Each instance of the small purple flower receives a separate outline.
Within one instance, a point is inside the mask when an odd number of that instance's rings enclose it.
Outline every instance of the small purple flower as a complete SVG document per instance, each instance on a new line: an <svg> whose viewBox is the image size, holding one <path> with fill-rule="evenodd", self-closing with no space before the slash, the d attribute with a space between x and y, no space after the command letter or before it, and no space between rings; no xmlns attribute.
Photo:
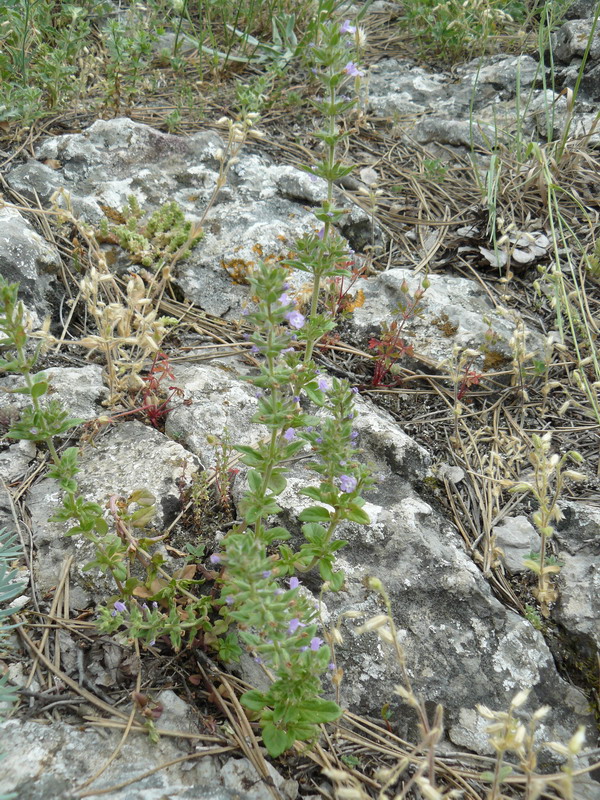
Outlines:
<svg viewBox="0 0 600 800"><path fill-rule="evenodd" d="M322 437L317 437L315 441L315 442L319 444L322 443L323 440Z"/></svg>
<svg viewBox="0 0 600 800"><path fill-rule="evenodd" d="M336 666L335 663L331 662L330 662L328 666L328 669L331 671L335 670Z"/></svg>
<svg viewBox="0 0 600 800"><path fill-rule="evenodd" d="M354 34L356 31L356 27L352 25L349 19L346 19L342 24L339 29L340 33L346 34Z"/></svg>
<svg viewBox="0 0 600 800"><path fill-rule="evenodd" d="M356 488L357 484L357 480L352 476L342 474L339 479L339 483L341 491L345 493L349 493L353 492Z"/></svg>
<svg viewBox="0 0 600 800"><path fill-rule="evenodd" d="M279 587L276 590L275 588L274 594L275 596L279 596L285 593L285 590Z"/></svg>
<svg viewBox="0 0 600 800"><path fill-rule="evenodd" d="M261 664L263 664L263 660L258 656L255 656L254 659L255 662L260 665Z"/></svg>
<svg viewBox="0 0 600 800"><path fill-rule="evenodd" d="M152 607L153 609L157 609L158 607L158 603L157 601L153 601L152 603Z"/></svg>
<svg viewBox="0 0 600 800"><path fill-rule="evenodd" d="M354 430L354 431L351 432L350 437L353 441L354 440L359 436L358 432Z"/></svg>
<svg viewBox="0 0 600 800"><path fill-rule="evenodd" d="M352 387L351 391L355 394L358 394L359 390L358 387L354 386L356 387Z"/></svg>
<svg viewBox="0 0 600 800"><path fill-rule="evenodd" d="M354 62L350 61L344 68L344 72L348 75L352 77L360 77L364 76L364 72L358 68Z"/></svg>
<svg viewBox="0 0 600 800"><path fill-rule="evenodd" d="M213 564L219 564L221 561L221 557L218 553L213 553L210 557L209 561Z"/></svg>
<svg viewBox="0 0 600 800"><path fill-rule="evenodd" d="M291 346L287 348L284 348L281 352L282 355L292 352L294 352L294 347Z"/></svg>
<svg viewBox="0 0 600 800"><path fill-rule="evenodd" d="M303 646L299 648L301 652L307 651L308 650L308 646Z"/></svg>
<svg viewBox="0 0 600 800"><path fill-rule="evenodd" d="M322 227L320 231L319 231L317 235L319 239L323 240L324 238L325 231L325 227Z"/></svg>
<svg viewBox="0 0 600 800"><path fill-rule="evenodd" d="M301 583L297 577L293 576L288 581L290 589L295 589L299 587L300 583Z"/></svg>
<svg viewBox="0 0 600 800"><path fill-rule="evenodd" d="M322 391L327 391L329 388L328 382L326 378L322 376L319 376L318 379L317 384L318 382L318 388Z"/></svg>
<svg viewBox="0 0 600 800"><path fill-rule="evenodd" d="M149 612L149 608L147 604L145 603L143 603L141 607L144 612Z"/></svg>
<svg viewBox="0 0 600 800"><path fill-rule="evenodd" d="M288 632L291 634L295 634L299 627L303 627L303 625L298 618L294 618L292 619L291 619L288 625Z"/></svg>
<svg viewBox="0 0 600 800"><path fill-rule="evenodd" d="M118 612L123 613L127 611L127 606L121 601L116 601L114 604L114 608L116 612Z"/></svg>
<svg viewBox="0 0 600 800"><path fill-rule="evenodd" d="M262 572L262 577L265 579L269 578L271 575L271 570L266 570Z"/></svg>
<svg viewBox="0 0 600 800"><path fill-rule="evenodd" d="M323 643L323 639L322 639L318 637L313 637L311 640L310 645L310 649L313 651L317 651Z"/></svg>
<svg viewBox="0 0 600 800"><path fill-rule="evenodd" d="M225 599L226 604L229 605L233 605L234 601L234 599L233 595L227 595Z"/></svg>
<svg viewBox="0 0 600 800"><path fill-rule="evenodd" d="M294 395L292 399L294 402L299 403L300 401L300 396L298 395Z"/></svg>
<svg viewBox="0 0 600 800"><path fill-rule="evenodd" d="M278 303L283 306L288 305L291 303L289 296L284 292L278 299Z"/></svg>
<svg viewBox="0 0 600 800"><path fill-rule="evenodd" d="M303 327L305 323L305 317L298 310L294 311L288 312L285 316L291 326L296 329L299 329Z"/></svg>
<svg viewBox="0 0 600 800"><path fill-rule="evenodd" d="M285 439L289 442L293 441L296 438L296 434L293 428L291 428L291 427L287 429L283 435L284 440Z"/></svg>
<svg viewBox="0 0 600 800"><path fill-rule="evenodd" d="M251 349L251 353L256 354L257 354L260 352L259 348L256 344L252 344Z"/></svg>
<svg viewBox="0 0 600 800"><path fill-rule="evenodd" d="M147 644L150 646L152 646L156 644L156 640L155 641L154 639Z"/></svg>

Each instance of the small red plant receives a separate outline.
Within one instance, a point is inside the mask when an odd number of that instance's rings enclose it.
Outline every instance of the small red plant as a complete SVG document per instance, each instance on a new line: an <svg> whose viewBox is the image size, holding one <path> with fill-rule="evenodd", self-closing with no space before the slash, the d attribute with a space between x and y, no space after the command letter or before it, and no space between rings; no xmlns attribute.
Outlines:
<svg viewBox="0 0 600 800"><path fill-rule="evenodd" d="M458 389L457 396L458 401L463 400L464 397L472 387L479 384L482 376L482 374L470 369L472 362L469 362L466 366Z"/></svg>
<svg viewBox="0 0 600 800"><path fill-rule="evenodd" d="M383 323L381 338L370 338L368 347L376 352L374 371L371 386L375 388L382 385L390 373L392 366L404 356L412 356L414 352L412 345L406 343L403 337L405 326L409 320L421 314L422 299L430 283L425 279L420 287L415 292L413 297L409 293L409 288L406 280L402 282L401 291L403 296L398 306L396 317L390 325Z"/></svg>
<svg viewBox="0 0 600 800"><path fill-rule="evenodd" d="M170 404L174 397L184 397L184 391L175 385L168 386L168 395L165 399L161 400L159 395L164 394L165 389L162 385L166 379L175 380L167 355L161 351L156 354L148 374L143 377L144 385L140 391L143 401L138 410L144 412L153 427L159 428L164 418L171 411Z"/></svg>

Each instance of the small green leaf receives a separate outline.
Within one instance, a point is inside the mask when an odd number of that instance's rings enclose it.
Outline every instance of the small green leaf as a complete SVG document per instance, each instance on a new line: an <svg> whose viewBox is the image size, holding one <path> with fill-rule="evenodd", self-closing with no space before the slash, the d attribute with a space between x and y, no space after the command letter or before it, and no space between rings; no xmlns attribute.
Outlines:
<svg viewBox="0 0 600 800"><path fill-rule="evenodd" d="M302 511L298 519L303 522L329 522L331 516L329 511L322 506L313 506Z"/></svg>
<svg viewBox="0 0 600 800"><path fill-rule="evenodd" d="M262 478L259 472L254 469L248 471L247 477L250 488L253 492L258 492L262 485Z"/></svg>
<svg viewBox="0 0 600 800"><path fill-rule="evenodd" d="M254 711L260 711L266 706L266 696L261 692L257 690L251 690L244 693L240 698L240 702L247 708Z"/></svg>
<svg viewBox="0 0 600 800"><path fill-rule="evenodd" d="M38 398L42 396L48 392L49 384L45 381L36 382L31 388L31 392L30 393L32 398Z"/></svg>
<svg viewBox="0 0 600 800"><path fill-rule="evenodd" d="M271 757L276 757L292 746L294 742L294 736L279 729L271 723L267 723L264 727L262 732L263 742L268 752Z"/></svg>
<svg viewBox="0 0 600 800"><path fill-rule="evenodd" d="M313 698L302 701L300 707L301 718L304 723L308 722L312 724L320 724L332 721L339 718L343 712L341 708L333 701L326 701L319 698Z"/></svg>
<svg viewBox="0 0 600 800"><path fill-rule="evenodd" d="M268 484L268 488L272 491L274 495L278 495L282 493L287 486L287 482L283 475L283 470L281 471L273 472L270 479Z"/></svg>
<svg viewBox="0 0 600 800"><path fill-rule="evenodd" d="M370 524L370 519L367 513L355 504L351 503L345 511L344 514L345 518L351 521L361 524Z"/></svg>

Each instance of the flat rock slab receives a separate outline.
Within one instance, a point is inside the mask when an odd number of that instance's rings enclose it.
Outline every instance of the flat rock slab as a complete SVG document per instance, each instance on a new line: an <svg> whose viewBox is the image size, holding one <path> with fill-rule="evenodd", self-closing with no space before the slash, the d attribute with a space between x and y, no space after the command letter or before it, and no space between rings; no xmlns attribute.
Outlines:
<svg viewBox="0 0 600 800"><path fill-rule="evenodd" d="M189 480L198 467L194 455L159 432L136 421L128 421L112 428L96 439L93 447L85 448L80 458L80 471L77 476L80 494L105 508L109 496L126 497L136 489L147 488L157 499L156 527L160 531L173 520L180 508L181 481ZM70 601L73 609L78 610L103 602L116 592L114 582L94 571L82 572L82 567L94 558L95 547L81 536L66 537L65 533L71 525L51 521L50 517L61 507L61 494L57 482L51 479L45 479L34 485L28 494L27 505L30 513L33 538L37 551L36 565L34 569L37 588L43 594L56 585L63 562L71 554L74 558Z"/></svg>
<svg viewBox="0 0 600 800"><path fill-rule="evenodd" d="M195 752L195 740L188 740L189 747L184 749L180 744L183 740L163 735L155 745L144 734L134 733L128 736L117 756L97 780L85 788L91 800L177 800L272 800L273 795L247 759L229 758L224 762L215 756L206 755L156 770L159 765ZM16 792L19 800L75 800L77 790L106 764L119 746L123 734L119 731L98 730L54 721L49 725L33 721L11 720L0 726L0 735L4 756L0 778L0 793ZM284 800L294 800L297 792L295 781L287 781L271 766L270 777ZM211 748L211 742L199 741L199 749Z"/></svg>

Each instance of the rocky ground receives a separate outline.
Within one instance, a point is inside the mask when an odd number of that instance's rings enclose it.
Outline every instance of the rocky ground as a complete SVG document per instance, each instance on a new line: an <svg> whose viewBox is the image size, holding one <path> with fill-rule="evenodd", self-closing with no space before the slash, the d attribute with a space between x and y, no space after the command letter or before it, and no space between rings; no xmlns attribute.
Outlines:
<svg viewBox="0 0 600 800"><path fill-rule="evenodd" d="M349 543L337 560L347 577L342 592L323 597L323 631L337 631L335 658L344 680L326 689L349 712L314 751L269 764L235 696L245 681L258 687L265 679L249 658L229 671L192 646L175 653L166 640L144 650L94 629L94 609L115 594L107 578L82 568L93 558L93 546L50 519L61 501L56 481L44 476L45 449L4 437L0 454L0 526L18 533L26 556L19 566L25 585L13 608L20 622L1 663L20 700L1 730L0 790L22 798L264 798L376 796L384 782L377 770L411 753L407 780L421 762L409 744L421 736L414 713L393 690L402 680L402 667L374 632L358 635L355 628L382 611L377 597L365 590L366 576L380 577L388 591L408 675L430 714L438 703L444 707L443 735L435 758L443 784L473 798L487 796L476 769L489 769L491 748L476 703L502 712L520 689L530 689L525 715L546 704L551 710L538 727L539 742L566 741L583 724L589 753L581 767L597 762L600 510L597 345L599 296L598 271L600 39L596 30L574 108L569 101L592 28L591 5L578 5L551 40L552 68L536 52L498 53L444 70L426 69L385 35L394 21L395 3L379 3L365 21L372 43L364 58L370 70L344 158L357 167L337 192L350 213L340 231L355 252L355 281L330 301L346 312L316 354L324 375L348 378L358 389L357 441L377 480L367 496L368 527L347 523L340 533ZM84 422L69 440L80 444L80 491L100 505L143 486L157 498L156 530L169 533L158 547L173 570L181 566L186 543L196 545L200 533L208 557L230 525L245 485L242 465L228 464L230 487L199 510L194 504L194 475L224 475L215 439L254 445L264 433L251 422L257 406L255 391L242 379L257 366L244 337L250 273L259 259L284 259L298 237L317 226L311 209L323 199L324 185L298 169L316 148L304 108L286 116L272 108L248 137L220 187L228 127L212 118L169 134L159 118L141 112L115 118L65 120L66 132L39 126L21 146L11 141L0 173L0 271L20 286L20 297L39 326L48 315L58 344L42 356L52 396ZM179 396L157 388L158 418L140 411L140 396L109 384L105 361L81 341L97 333L79 281L101 263L121 280L136 272L149 284L147 266L102 229L102 220L119 225L132 194L146 215L175 200L190 221L202 221L203 239L175 265L157 307L180 322L162 343ZM531 475L532 434L551 432L553 453L581 452L585 482L565 484L558 503L562 513L549 548L558 565L557 598L546 608L534 599L535 577L522 561L539 546L534 499L508 490ZM412 298L428 275L421 312L402 321L402 353L383 363L372 341L382 339L402 297ZM280 499L285 525L298 537L306 472L301 460L290 467L288 485ZM587 298L574 327L561 322L560 291L572 298L578 280ZM19 416L27 398L2 391L0 409L4 431ZM143 710L131 692L150 699L161 736L156 744L148 739ZM579 777L576 798L599 798L598 770ZM308 291L304 276L291 276L291 291L301 304ZM555 755L543 748L539 759L545 772L561 769ZM3 376L0 390L18 386L15 376ZM70 211L67 219L50 212L57 204ZM316 577L306 587L318 597L321 585ZM526 797L518 782L506 792ZM580 254L595 257L595 273Z"/></svg>

